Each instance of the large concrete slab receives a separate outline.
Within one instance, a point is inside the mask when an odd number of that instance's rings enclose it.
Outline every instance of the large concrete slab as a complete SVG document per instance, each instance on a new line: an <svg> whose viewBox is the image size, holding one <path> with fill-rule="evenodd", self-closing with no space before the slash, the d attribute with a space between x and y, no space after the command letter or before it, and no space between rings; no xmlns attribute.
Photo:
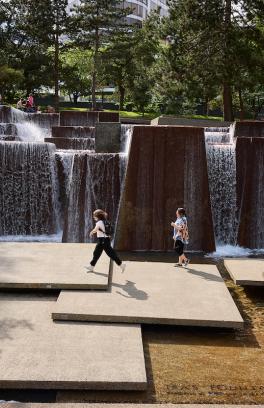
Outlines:
<svg viewBox="0 0 264 408"><path fill-rule="evenodd" d="M93 244L80 244L42 243L5 243L0 243L0 289L6 288L23 289L27 288L44 289L100 289L104 290L108 288L109 259L104 253L96 266L96 273L92 274L88 274L85 265L89 265L95 245Z"/></svg>
<svg viewBox="0 0 264 408"><path fill-rule="evenodd" d="M125 274L121 274L119 270L115 267L111 290L104 293L67 292L62 291L53 310L53 319L64 320L145 323L178 325L224 327L239 328L243 327L243 320L226 286L215 265L192 265L187 269L176 267L169 263L133 262L128 262Z"/></svg>
<svg viewBox="0 0 264 408"><path fill-rule="evenodd" d="M144 358L140 326L133 325L89 324L64 322L54 323L50 317L51 312L54 301L45 298L21 295L2 295L0 297L1 356L0 375L0 388L9 389L17 388L38 389L75 389L110 390L140 390L146 388L146 378Z"/></svg>
<svg viewBox="0 0 264 408"><path fill-rule="evenodd" d="M224 264L231 277L237 285L246 286L264 286L264 260L254 259L225 259Z"/></svg>

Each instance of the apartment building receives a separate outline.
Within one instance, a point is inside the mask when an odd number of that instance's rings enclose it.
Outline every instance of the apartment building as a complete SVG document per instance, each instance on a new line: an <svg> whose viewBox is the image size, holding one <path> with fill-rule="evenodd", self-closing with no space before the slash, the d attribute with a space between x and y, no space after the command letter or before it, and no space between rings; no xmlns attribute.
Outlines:
<svg viewBox="0 0 264 408"><path fill-rule="evenodd" d="M161 16L167 16L168 12L167 0L124 0L124 7L131 8L131 14L127 17L128 23L141 25L143 21L152 10L159 8ZM74 4L78 4L78 0L69 0L69 9Z"/></svg>

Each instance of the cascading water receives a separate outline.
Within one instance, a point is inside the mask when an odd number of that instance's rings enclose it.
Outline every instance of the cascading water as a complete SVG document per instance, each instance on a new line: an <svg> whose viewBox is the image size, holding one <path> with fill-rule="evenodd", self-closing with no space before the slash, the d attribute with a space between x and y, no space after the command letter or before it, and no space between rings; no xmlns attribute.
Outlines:
<svg viewBox="0 0 264 408"><path fill-rule="evenodd" d="M58 150L56 154L59 160L63 170L64 180L64 191L66 191L66 203L65 218L63 238L63 242L90 242L89 232L93 226L93 221L92 214L95 208L103 208L108 212L112 222L116 222L119 206L120 199L127 162L127 157L132 130L130 126L122 126L121 139L121 153L97 153L85 150L79 151L72 151Z"/></svg>
<svg viewBox="0 0 264 408"><path fill-rule="evenodd" d="M211 202L215 235L216 242L217 246L225 244L230 245L237 245L238 221L236 183L236 144L230 132L229 128L206 128L205 135L209 184Z"/></svg>
<svg viewBox="0 0 264 408"><path fill-rule="evenodd" d="M37 125L33 123L29 122L22 122L24 123L19 123L15 124L16 130L17 139L23 142L44 142L44 138L49 136L49 134L48 129L42 129Z"/></svg>
<svg viewBox="0 0 264 408"><path fill-rule="evenodd" d="M59 229L59 217L57 179L55 161L55 145L44 143L0 142L0 143L0 235L30 235L53 234L57 233Z"/></svg>

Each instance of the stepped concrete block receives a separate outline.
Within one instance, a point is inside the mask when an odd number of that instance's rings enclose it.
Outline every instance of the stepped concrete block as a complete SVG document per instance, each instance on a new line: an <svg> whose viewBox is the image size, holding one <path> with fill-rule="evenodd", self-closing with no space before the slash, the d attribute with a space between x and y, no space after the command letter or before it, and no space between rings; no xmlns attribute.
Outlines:
<svg viewBox="0 0 264 408"><path fill-rule="evenodd" d="M99 122L120 122L119 113L115 112L107 112L101 111L103 112L99 112Z"/></svg>
<svg viewBox="0 0 264 408"><path fill-rule="evenodd" d="M234 136L239 138L242 137L251 138L255 138L264 137L264 121L243 121L241 122L237 122L235 123L235 127Z"/></svg>
<svg viewBox="0 0 264 408"><path fill-rule="evenodd" d="M187 249L201 251L210 252L215 250L215 244L209 190L204 133L204 129L188 127L150 126L135 126L133 132L124 187L121 199L119 216L116 235L115 245L117 249L122 251L133 250L157 250L164 251L173 249L171 221L175 221L177 207L185 207L189 218L190 243Z"/></svg>
<svg viewBox="0 0 264 408"><path fill-rule="evenodd" d="M89 265L95 245L93 244L67 244L45 243L8 243L4 242L0 244L0 288L11 289L81 289L99 289L104 290L108 289L109 258L103 253L95 268L96 273L92 274L88 274L85 265Z"/></svg>
<svg viewBox="0 0 264 408"><path fill-rule="evenodd" d="M264 286L264 260L256 259L225 259L224 264L231 277L237 285L246 286Z"/></svg>
<svg viewBox="0 0 264 408"><path fill-rule="evenodd" d="M128 262L125 274L121 274L119 268L114 268L111 290L104 293L69 291L62 291L57 302L54 306L52 316L54 320L113 322L161 324L195 326L237 328L243 327L243 320L216 266L203 264L191 265L186 269L167 263L135 262Z"/></svg>
<svg viewBox="0 0 264 408"><path fill-rule="evenodd" d="M18 295L5 295L1 294L0 300L1 347L0 388L9 389L79 389L102 390L140 390L146 388L146 375L140 326L126 325L67 323L54 323L50 318L51 309L54 302L48 298Z"/></svg>
<svg viewBox="0 0 264 408"><path fill-rule="evenodd" d="M110 112L90 111L79 112L65 111L60 112L60 126L95 126L96 123L101 122L119 122L119 114Z"/></svg>
<svg viewBox="0 0 264 408"><path fill-rule="evenodd" d="M96 153L116 153L120 152L121 134L121 123L97 123L95 130L95 149Z"/></svg>
<svg viewBox="0 0 264 408"><path fill-rule="evenodd" d="M58 126L52 128L52 137L57 138L86 138L95 137L95 127L74 126Z"/></svg>
<svg viewBox="0 0 264 408"><path fill-rule="evenodd" d="M239 208L240 220L238 231L238 244L241 246L254 249L257 248L263 248L264 244L264 232L263 228L264 222L264 209L263 205L264 199L264 191L263 187L264 183L264 138L248 138L242 137L237 139L236 146L237 195L238 207Z"/></svg>
<svg viewBox="0 0 264 408"><path fill-rule="evenodd" d="M45 142L55 144L56 148L59 149L63 149L84 150L94 150L95 144L95 142L93 138L79 138L81 137L75 138L70 138L56 137L52 137L50 138L45 138Z"/></svg>

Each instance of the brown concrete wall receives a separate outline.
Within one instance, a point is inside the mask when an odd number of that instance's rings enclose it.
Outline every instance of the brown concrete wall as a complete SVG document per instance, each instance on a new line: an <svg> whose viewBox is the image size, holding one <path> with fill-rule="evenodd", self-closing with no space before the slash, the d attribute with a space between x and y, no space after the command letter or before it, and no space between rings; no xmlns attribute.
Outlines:
<svg viewBox="0 0 264 408"><path fill-rule="evenodd" d="M57 138L61 137L64 138L80 138L95 137L95 128L93 127L72 126L71 126L57 126L52 128L52 136Z"/></svg>
<svg viewBox="0 0 264 408"><path fill-rule="evenodd" d="M235 134L234 132L235 137L255 137L253 138L260 137L264 137L264 121L243 121L241 122L236 122L235 125Z"/></svg>
<svg viewBox="0 0 264 408"><path fill-rule="evenodd" d="M60 114L60 126L95 126L96 123L101 122L119 122L119 114L117 113L108 112L90 111L84 111L79 112L69 111L62 111Z"/></svg>
<svg viewBox="0 0 264 408"><path fill-rule="evenodd" d="M58 138L53 137L49 138L44 138L45 142L51 143L55 144L56 148L59 149L64 149L83 150L94 150L95 146L95 142L93 138L66 138L60 137Z"/></svg>
<svg viewBox="0 0 264 408"><path fill-rule="evenodd" d="M240 210L240 220L238 234L238 244L245 247L252 248L264 248L264 138L255 138L251 139L242 137L237 140L236 152L237 178L237 185L238 207Z"/></svg>
<svg viewBox="0 0 264 408"><path fill-rule="evenodd" d="M104 112L99 112L99 122L118 122L120 121L119 117L119 113L113 112L106 112L102 111Z"/></svg>
<svg viewBox="0 0 264 408"><path fill-rule="evenodd" d="M116 237L116 248L120 250L171 250L173 244L171 222L175 220L175 212L178 207L186 207L189 221L190 239L189 250L213 251L215 246L209 192L204 135L203 129L199 128L168 127L162 126L155 127L139 126L134 128L124 190L122 197Z"/></svg>

